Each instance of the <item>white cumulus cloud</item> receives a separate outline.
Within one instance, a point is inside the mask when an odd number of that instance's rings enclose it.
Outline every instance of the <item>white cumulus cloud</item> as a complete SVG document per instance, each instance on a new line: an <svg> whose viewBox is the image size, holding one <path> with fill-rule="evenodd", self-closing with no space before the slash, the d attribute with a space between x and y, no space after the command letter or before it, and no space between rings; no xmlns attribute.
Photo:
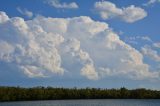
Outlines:
<svg viewBox="0 0 160 106"><path fill-rule="evenodd" d="M114 3L107 1L98 1L100 2L96 2L94 5L94 7L98 13L101 17L101 18L105 20L108 19L114 18L118 18L126 22L131 23L135 22L142 19L147 16L147 12L143 9L139 7L137 7L133 5L127 6L129 7L118 8Z"/></svg>
<svg viewBox="0 0 160 106"><path fill-rule="evenodd" d="M66 72L74 75L76 73L80 76L86 77L88 79L93 80L97 80L106 77L111 76L115 76L128 78L135 79L156 78L160 77L159 76L158 72L153 72L149 70L149 66L143 62L143 56L140 52L129 45L122 41L116 33L111 29L107 23L95 21L90 18L85 16L70 18L56 18L39 16L25 22L24 19L19 17L15 17L9 18L4 12L0 12L0 60L9 64L13 64L16 66L29 77L46 77L58 74L66 76ZM74 67L74 69L71 68Z"/></svg>
<svg viewBox="0 0 160 106"><path fill-rule="evenodd" d="M1 11L0 14L0 23L2 23L8 20L9 20L9 18L6 14L6 13Z"/></svg>

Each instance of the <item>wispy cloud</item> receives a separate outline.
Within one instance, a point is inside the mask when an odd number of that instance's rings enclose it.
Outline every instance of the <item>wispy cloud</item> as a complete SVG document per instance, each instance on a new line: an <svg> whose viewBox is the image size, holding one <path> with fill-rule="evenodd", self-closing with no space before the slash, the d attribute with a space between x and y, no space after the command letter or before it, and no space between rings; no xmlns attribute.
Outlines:
<svg viewBox="0 0 160 106"><path fill-rule="evenodd" d="M160 62L160 56L156 50L153 50L151 46L147 45L143 47L142 48L142 53L150 58L155 61Z"/></svg>
<svg viewBox="0 0 160 106"><path fill-rule="evenodd" d="M139 41L144 41L153 43L151 42L153 42L151 38L148 36L129 36L131 37L126 36L125 38L125 42L129 43L130 44L136 44L137 45Z"/></svg>
<svg viewBox="0 0 160 106"><path fill-rule="evenodd" d="M160 48L160 42L155 42L157 43L153 43L153 47Z"/></svg>
<svg viewBox="0 0 160 106"><path fill-rule="evenodd" d="M148 6L152 5L156 3L160 3L160 0L148 0L148 2L143 4L144 6Z"/></svg>
<svg viewBox="0 0 160 106"><path fill-rule="evenodd" d="M78 4L75 2L67 3L65 2L61 3L60 0L46 0L47 3L55 8L69 9L75 9L79 8Z"/></svg>
<svg viewBox="0 0 160 106"><path fill-rule="evenodd" d="M19 7L17 7L17 11L23 15L29 18L32 18L33 17L33 13L30 11L24 8L25 9L23 9Z"/></svg>

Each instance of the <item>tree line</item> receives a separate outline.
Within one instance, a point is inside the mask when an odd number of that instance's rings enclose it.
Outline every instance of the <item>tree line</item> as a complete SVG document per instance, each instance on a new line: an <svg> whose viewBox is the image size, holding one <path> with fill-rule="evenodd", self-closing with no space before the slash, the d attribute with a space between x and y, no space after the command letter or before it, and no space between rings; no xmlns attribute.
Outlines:
<svg viewBox="0 0 160 106"><path fill-rule="evenodd" d="M137 89L129 90L123 87L124 88L116 89L109 89L91 88L84 88L80 89L74 88L62 88L44 87L35 87L31 88L13 87L5 87L1 86L0 89L0 101L21 101L40 100L58 100L65 99L63 100L70 99L160 99L160 91L156 90L151 90L143 88Z"/></svg>

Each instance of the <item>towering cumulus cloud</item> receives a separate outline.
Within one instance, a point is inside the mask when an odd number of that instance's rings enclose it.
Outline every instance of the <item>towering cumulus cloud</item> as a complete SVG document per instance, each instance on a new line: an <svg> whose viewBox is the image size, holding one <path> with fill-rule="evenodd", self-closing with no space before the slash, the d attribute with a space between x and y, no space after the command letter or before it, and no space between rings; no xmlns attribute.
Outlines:
<svg viewBox="0 0 160 106"><path fill-rule="evenodd" d="M88 17L83 16L79 17L69 18L55 18L39 16L31 20L26 21L22 18L18 17L9 18L5 12L0 12L0 60L8 64L12 64L19 68L25 74L29 77L47 77L53 75L66 75L66 73L74 74L76 73L81 76L87 78L91 80L97 80L103 77L112 76L123 76L128 78L137 79L151 78L155 78L159 77L158 72L149 71L149 66L143 62L143 57L141 53L132 47L121 40L117 34L112 31L106 23L100 22L95 21ZM76 72L73 70L78 70Z"/></svg>

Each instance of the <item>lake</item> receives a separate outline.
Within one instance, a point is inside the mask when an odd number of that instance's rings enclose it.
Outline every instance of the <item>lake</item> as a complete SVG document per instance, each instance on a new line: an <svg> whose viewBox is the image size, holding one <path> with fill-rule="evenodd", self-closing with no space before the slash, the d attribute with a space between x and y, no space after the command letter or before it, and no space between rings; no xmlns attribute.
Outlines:
<svg viewBox="0 0 160 106"><path fill-rule="evenodd" d="M32 101L16 102L4 102L0 103L0 106L160 106L160 99L156 100L137 100L131 99L127 100L123 99L105 99L103 100L58 100L42 101Z"/></svg>

